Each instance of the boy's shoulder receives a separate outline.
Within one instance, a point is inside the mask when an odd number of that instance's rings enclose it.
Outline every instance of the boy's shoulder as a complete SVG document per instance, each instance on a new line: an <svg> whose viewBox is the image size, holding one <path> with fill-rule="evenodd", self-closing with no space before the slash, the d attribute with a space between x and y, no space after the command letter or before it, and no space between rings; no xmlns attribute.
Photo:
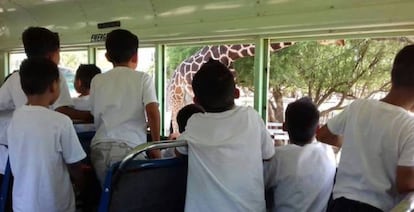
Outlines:
<svg viewBox="0 0 414 212"><path fill-rule="evenodd" d="M110 80L114 80L115 75L117 80L121 79L122 81L125 77L127 79L134 78L141 78L150 77L150 75L146 73L141 71L137 71L132 69L128 67L120 66L116 67L115 67L101 74L94 76L93 81Z"/></svg>
<svg viewBox="0 0 414 212"><path fill-rule="evenodd" d="M38 116L43 118L41 119L46 119L52 123L61 122L72 123L71 119L67 116L63 114L58 112L41 106L23 105L23 106L19 108L13 113L13 117L20 116L24 116L21 118L24 118L28 120L30 120L30 116Z"/></svg>

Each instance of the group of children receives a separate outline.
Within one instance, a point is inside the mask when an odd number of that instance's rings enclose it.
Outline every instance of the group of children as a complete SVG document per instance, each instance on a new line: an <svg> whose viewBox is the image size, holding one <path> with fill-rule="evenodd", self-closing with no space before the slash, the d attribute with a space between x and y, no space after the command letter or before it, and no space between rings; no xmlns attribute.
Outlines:
<svg viewBox="0 0 414 212"><path fill-rule="evenodd" d="M154 139L159 141L159 112L153 81L149 75L135 70L138 60L138 37L126 30L118 29L109 33L106 40L107 58L115 67L104 74L94 65L80 65L75 76L75 87L81 96L71 100L66 82L58 68L60 48L59 35L47 29L39 27L30 27L22 33L23 44L27 57L22 63L19 71L12 74L0 88L0 110L15 110L7 129L7 138L0 142L6 146L14 179L12 195L14 211L75 211L75 205L72 181L77 189L83 187L83 179L80 161L86 157L73 126L74 122L94 123L96 130L91 146L91 160L99 179L102 183L107 168L127 154L129 150L141 143L146 142L146 127L148 123ZM159 151L153 151L147 156L154 158L159 157Z"/></svg>
<svg viewBox="0 0 414 212"><path fill-rule="evenodd" d="M286 112L286 120L283 127L289 134L290 145L274 148L262 120L251 108L234 106L234 100L238 95L231 72L217 61L209 61L195 74L192 84L195 96L193 101L204 109L185 110L193 114L185 123L184 130L178 139L188 140L188 147L177 148L177 155L189 155L189 169L185 210L190 211L352 211L390 211L408 194L414 190L414 118L411 112L414 108L414 44L405 47L396 55L391 73L391 90L382 100L356 100L341 113L330 120L323 127L319 128L319 113L316 106L307 98L300 99L288 105ZM322 143L333 145L342 148L342 155L337 170L332 148ZM406 211L412 210L409 203Z"/></svg>
<svg viewBox="0 0 414 212"><path fill-rule="evenodd" d="M276 149L261 117L251 107L235 106L234 99L240 96L230 69L218 61L211 60L204 64L193 78L194 104L183 108L177 118L181 134L178 139L187 140L189 146L176 148L176 156L188 155L188 178L185 211L309 211L326 211L333 187L333 200L329 211L388 211L400 200L402 195L414 190L414 119L408 111L414 109L414 46L407 46L396 55L392 72L392 89L382 101L366 100L357 100L319 130L319 111L309 98L300 99L287 106L284 128L288 132L291 144ZM127 30L118 29L109 33L105 42L107 58L115 67L102 75L95 65L81 65L77 71L75 78L75 88L82 95L76 100L70 99L66 83L59 71L59 38L57 34L41 27L31 27L23 32L23 42L28 59L22 62L20 70L12 75L0 89L0 110L15 109L7 130L6 144L14 178L13 195L13 211L75 211L74 193L71 181L78 187L83 186L80 162L86 155L79 142L72 120L94 121L96 133L91 143L91 160L101 184L107 169L115 162L120 160L134 147L147 141L146 130L149 125L153 140L160 140L160 117L154 84L150 76L144 73L135 71L138 61L137 51L139 44L138 37ZM315 134L320 141L342 148L342 156L335 179L336 168L332 149L321 143L316 142ZM160 151L154 150L145 155L141 159L162 157Z"/></svg>

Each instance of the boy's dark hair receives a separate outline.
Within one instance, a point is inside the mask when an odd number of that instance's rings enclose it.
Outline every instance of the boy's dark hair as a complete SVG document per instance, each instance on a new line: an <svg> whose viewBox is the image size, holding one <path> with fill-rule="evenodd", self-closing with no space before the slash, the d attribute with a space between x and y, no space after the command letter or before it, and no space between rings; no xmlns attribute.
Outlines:
<svg viewBox="0 0 414 212"><path fill-rule="evenodd" d="M48 88L54 81L59 80L59 73L57 65L49 59L43 58L30 58L23 61L20 67L20 72L19 70L21 86L23 90L26 95L37 95L44 94Z"/></svg>
<svg viewBox="0 0 414 212"><path fill-rule="evenodd" d="M394 60L391 76L392 86L397 87L407 87L414 88L414 45L408 45L398 52Z"/></svg>
<svg viewBox="0 0 414 212"><path fill-rule="evenodd" d="M90 89L90 85L92 78L96 75L101 73L101 70L94 64L81 64L78 68L75 75L75 80L78 80L78 78L81 82L81 86L86 89Z"/></svg>
<svg viewBox="0 0 414 212"><path fill-rule="evenodd" d="M289 136L290 140L295 144L302 146L306 144L311 142L314 136L319 123L319 112L316 106L309 97L305 97L289 104L286 109L285 114L285 123Z"/></svg>
<svg viewBox="0 0 414 212"><path fill-rule="evenodd" d="M198 113L204 113L204 112L203 108L195 104L190 104L185 106L181 109L180 110L177 115L177 121L180 133L184 132L188 120L193 114Z"/></svg>
<svg viewBox="0 0 414 212"><path fill-rule="evenodd" d="M192 83L193 90L196 98L199 104L208 112L222 112L230 109L234 106L235 84L234 77L230 70L223 64L216 60L211 59L200 68L200 69L194 76Z"/></svg>
<svg viewBox="0 0 414 212"><path fill-rule="evenodd" d="M22 34L22 38L25 51L28 58L35 57L44 57L48 54L57 51L60 47L60 43L58 34L51 31L45 28L39 27L28 27Z"/></svg>
<svg viewBox="0 0 414 212"><path fill-rule="evenodd" d="M116 29L107 34L106 40L105 44L108 57L112 63L120 63L129 61L134 54L136 54L139 46L139 40L137 36L126 30L120 29Z"/></svg>

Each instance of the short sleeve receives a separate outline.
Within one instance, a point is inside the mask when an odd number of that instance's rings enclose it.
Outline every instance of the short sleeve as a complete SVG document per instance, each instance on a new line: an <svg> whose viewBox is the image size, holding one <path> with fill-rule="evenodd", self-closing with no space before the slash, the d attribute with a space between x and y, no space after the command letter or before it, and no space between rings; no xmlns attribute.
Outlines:
<svg viewBox="0 0 414 212"><path fill-rule="evenodd" d="M265 126L265 125L262 119L257 115L261 133L261 146L262 156L263 160L267 160L273 157L274 153L274 142Z"/></svg>
<svg viewBox="0 0 414 212"><path fill-rule="evenodd" d="M90 85L90 91L89 98L90 110L93 115L94 113L93 114L94 109L95 93L95 82L96 84L95 79L99 78L96 76L93 78L92 79Z"/></svg>
<svg viewBox="0 0 414 212"><path fill-rule="evenodd" d="M80 161L86 157L86 154L83 149L78 138L74 128L69 118L65 117L66 123L64 128L62 128L62 132L60 140L61 148L64 160L66 164L70 164L75 163Z"/></svg>
<svg viewBox="0 0 414 212"><path fill-rule="evenodd" d="M12 83L14 82L14 78L17 76L12 76L18 74L18 72L16 72L0 87L0 110L16 109L14 104L12 95L11 91L12 87Z"/></svg>
<svg viewBox="0 0 414 212"><path fill-rule="evenodd" d="M348 112L351 105L350 105L344 109L341 113L328 120L327 125L328 128L330 132L336 135L343 135L345 130L346 121Z"/></svg>
<svg viewBox="0 0 414 212"><path fill-rule="evenodd" d="M264 161L263 165L264 177L265 188L268 189L274 186L275 186L277 167L277 155L275 155L272 159L268 161Z"/></svg>
<svg viewBox="0 0 414 212"><path fill-rule="evenodd" d="M182 146L180 147L176 147L176 149L179 153L184 155L188 155L188 146ZM184 133L180 135L177 139L178 140L189 140L187 139L186 138L185 131Z"/></svg>
<svg viewBox="0 0 414 212"><path fill-rule="evenodd" d="M411 130L407 130L408 134L401 145L399 145L399 153L398 166L403 166L414 167L414 128L413 126L409 126L409 129Z"/></svg>
<svg viewBox="0 0 414 212"><path fill-rule="evenodd" d="M59 72L60 82L60 94L58 98L54 104L52 105L52 109L56 109L63 106L73 106L73 102L70 95L69 91L68 86L65 79L63 75Z"/></svg>
<svg viewBox="0 0 414 212"><path fill-rule="evenodd" d="M150 103L158 103L157 98L155 90L155 86L152 77L145 73L144 72L143 79L143 101L144 105L146 105Z"/></svg>

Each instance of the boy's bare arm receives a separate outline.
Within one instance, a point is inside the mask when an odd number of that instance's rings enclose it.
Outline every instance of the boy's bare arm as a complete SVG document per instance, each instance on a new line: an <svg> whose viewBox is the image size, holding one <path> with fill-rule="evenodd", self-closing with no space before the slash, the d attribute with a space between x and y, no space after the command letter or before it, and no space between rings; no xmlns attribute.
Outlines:
<svg viewBox="0 0 414 212"><path fill-rule="evenodd" d="M147 104L145 108L148 120L148 124L150 129L151 136L153 141L159 141L160 139L160 113L158 107L158 103L152 102L154 103L151 103ZM150 159L151 158L161 158L161 152L158 150L154 150L149 152Z"/></svg>
<svg viewBox="0 0 414 212"><path fill-rule="evenodd" d="M83 111L77 110L68 106L62 106L55 109L56 111L64 114L70 117L71 119L76 120L81 120L87 123L93 123L94 116L93 118L92 114L88 111Z"/></svg>
<svg viewBox="0 0 414 212"><path fill-rule="evenodd" d="M397 191L402 194L414 191L414 167L404 166L399 166L397 167L396 176L396 181Z"/></svg>
<svg viewBox="0 0 414 212"><path fill-rule="evenodd" d="M322 127L317 131L316 138L319 141L330 145L335 146L340 148L342 145L342 137L338 135L336 135L332 133L331 132L327 126L328 125L325 125Z"/></svg>
<svg viewBox="0 0 414 212"><path fill-rule="evenodd" d="M77 189L82 190L84 187L84 179L81 162L77 162L72 164L67 164L68 170L72 180L75 185Z"/></svg>

